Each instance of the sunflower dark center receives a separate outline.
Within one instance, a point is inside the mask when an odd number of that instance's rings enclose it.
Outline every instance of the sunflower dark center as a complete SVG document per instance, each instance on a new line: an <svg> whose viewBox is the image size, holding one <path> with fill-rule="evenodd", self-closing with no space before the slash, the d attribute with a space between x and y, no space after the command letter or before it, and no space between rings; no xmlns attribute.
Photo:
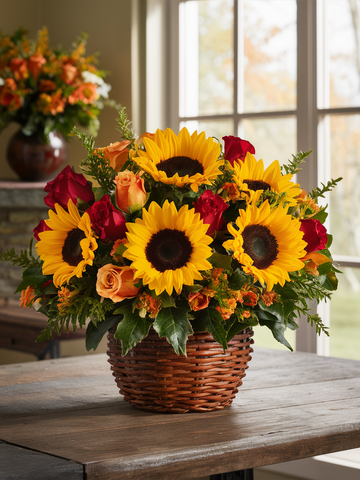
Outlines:
<svg viewBox="0 0 360 480"><path fill-rule="evenodd" d="M271 189L271 186L267 183L263 181L259 180L254 180L246 179L242 181L247 184L249 189L255 191L262 190L266 191Z"/></svg>
<svg viewBox="0 0 360 480"><path fill-rule="evenodd" d="M204 170L202 164L198 161L185 156L176 156L162 161L157 164L157 169L165 172L168 178L170 178L177 173L181 177L188 175L191 176L197 173L203 174Z"/></svg>
<svg viewBox="0 0 360 480"><path fill-rule="evenodd" d="M65 240L62 250L62 257L65 262L72 266L76 266L83 260L82 249L80 245L80 241L86 237L84 232L76 227L75 229L69 231Z"/></svg>
<svg viewBox="0 0 360 480"><path fill-rule="evenodd" d="M155 269L161 272L168 270L175 270L184 266L189 260L193 250L192 244L184 232L174 229L163 229L152 235L152 236L145 249L145 254L147 259Z"/></svg>
<svg viewBox="0 0 360 480"><path fill-rule="evenodd" d="M254 262L253 265L259 269L265 269L272 265L277 258L278 252L278 245L276 239L265 226L259 225L250 225L245 227L242 235L244 240L243 245L244 251L251 257Z"/></svg>

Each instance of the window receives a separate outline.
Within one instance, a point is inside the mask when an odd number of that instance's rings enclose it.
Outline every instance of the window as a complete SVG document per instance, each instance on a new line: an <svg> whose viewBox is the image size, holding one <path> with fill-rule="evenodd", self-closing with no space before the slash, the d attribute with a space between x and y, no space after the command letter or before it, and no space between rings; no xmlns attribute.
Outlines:
<svg viewBox="0 0 360 480"><path fill-rule="evenodd" d="M340 278L340 288L334 293L332 302L318 307L324 322L331 325L330 339L323 336L318 339L310 325L304 325L296 332L296 349L360 359L360 188L360 27L360 0L179 0L170 2L169 57L168 74L170 89L167 125L176 130L185 125L190 131L205 130L207 134L219 138L231 134L245 138L256 146L256 158L263 158L265 165L277 159L283 164L297 151L314 150L297 180L308 190L322 182L341 176L345 179L325 201L330 203L328 231L336 233L332 250L343 274ZM257 332L257 343L276 348L278 344L265 332ZM288 339L293 346L295 341L289 331Z"/></svg>

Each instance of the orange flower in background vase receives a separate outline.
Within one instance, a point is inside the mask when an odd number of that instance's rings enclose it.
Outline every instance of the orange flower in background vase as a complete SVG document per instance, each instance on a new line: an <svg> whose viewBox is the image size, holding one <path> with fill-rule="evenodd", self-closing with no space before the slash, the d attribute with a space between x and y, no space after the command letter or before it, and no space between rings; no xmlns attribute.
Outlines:
<svg viewBox="0 0 360 480"><path fill-rule="evenodd" d="M98 270L97 277L96 290L99 295L106 298L110 298L114 302L120 302L127 298L132 298L136 296L139 290L134 284L134 276L135 270L130 267L124 266L118 266L111 264L106 264Z"/></svg>
<svg viewBox="0 0 360 480"><path fill-rule="evenodd" d="M47 92L53 91L56 89L56 85L54 81L50 80L44 80L44 79L40 81L39 86L39 91L42 92L46 93Z"/></svg>
<svg viewBox="0 0 360 480"><path fill-rule="evenodd" d="M23 306L24 308L31 307L31 306L36 295L35 294L34 288L32 286L28 286L26 289L21 291L20 306Z"/></svg>
<svg viewBox="0 0 360 480"><path fill-rule="evenodd" d="M146 193L144 185L144 180L139 176L141 175L136 175L132 172L125 170L124 172L119 172L114 181L116 182L115 199L116 204L122 211L126 212L132 207L136 206L140 208L145 204L146 198Z"/></svg>
<svg viewBox="0 0 360 480"><path fill-rule="evenodd" d="M18 81L28 78L28 68L26 60L17 58L13 58L10 62L9 66L12 71L13 71L15 79Z"/></svg>
<svg viewBox="0 0 360 480"><path fill-rule="evenodd" d="M73 83L76 78L78 74L78 70L75 66L70 63L65 63L62 67L62 72L60 76L60 77L65 83L69 85L69 84Z"/></svg>
<svg viewBox="0 0 360 480"><path fill-rule="evenodd" d="M46 60L43 55L39 54L35 54L30 57L29 60L28 64L28 68L34 79L34 82L37 83L38 78L40 74L42 66L46 63Z"/></svg>
<svg viewBox="0 0 360 480"><path fill-rule="evenodd" d="M127 148L130 143L128 140L123 140L122 142L118 142L110 143L109 146L97 149L97 151L101 151L104 157L110 161L110 165L114 170L119 171L128 159L128 150Z"/></svg>
<svg viewBox="0 0 360 480"><path fill-rule="evenodd" d="M84 83L77 88L68 98L68 100L70 104L74 104L78 102L79 101L81 101L86 104L89 104L94 102L98 96L97 90L97 86L95 84L91 83Z"/></svg>

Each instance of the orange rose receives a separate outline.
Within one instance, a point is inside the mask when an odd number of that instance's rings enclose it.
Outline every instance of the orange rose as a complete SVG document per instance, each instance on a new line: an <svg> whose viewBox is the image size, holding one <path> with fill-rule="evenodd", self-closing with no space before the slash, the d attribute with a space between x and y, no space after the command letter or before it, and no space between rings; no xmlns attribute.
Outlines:
<svg viewBox="0 0 360 480"><path fill-rule="evenodd" d="M110 161L110 165L114 170L119 171L128 159L128 150L127 148L130 143L128 140L125 140L121 142L110 143L110 145L106 147L100 148L98 150L103 152L104 157Z"/></svg>
<svg viewBox="0 0 360 480"><path fill-rule="evenodd" d="M46 59L40 54L35 54L37 55L33 55L29 58L28 67L28 68L34 79L35 84L36 83L41 71L42 65L46 64Z"/></svg>
<svg viewBox="0 0 360 480"><path fill-rule="evenodd" d="M140 289L134 286L134 278L135 270L127 266L118 266L111 264L107 264L98 270L96 288L98 294L103 297L111 299L114 303L123 301L125 299L135 297Z"/></svg>
<svg viewBox="0 0 360 480"><path fill-rule="evenodd" d="M62 72L60 76L61 79L67 84L72 84L75 79L78 73L78 69L76 67L69 63L65 63L62 67Z"/></svg>
<svg viewBox="0 0 360 480"><path fill-rule="evenodd" d="M140 178L140 174L136 175L130 171L126 170L122 172L119 172L114 181L116 182L115 199L116 204L122 211L127 212L131 206L137 206L141 207L145 204L146 198L146 192L144 186L144 180Z"/></svg>

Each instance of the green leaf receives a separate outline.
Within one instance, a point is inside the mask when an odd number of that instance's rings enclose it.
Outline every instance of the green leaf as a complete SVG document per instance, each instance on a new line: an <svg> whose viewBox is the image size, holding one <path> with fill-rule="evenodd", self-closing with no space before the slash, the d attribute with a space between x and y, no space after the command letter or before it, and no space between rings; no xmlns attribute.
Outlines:
<svg viewBox="0 0 360 480"><path fill-rule="evenodd" d="M203 286L198 284L193 284L195 285L187 286L187 285L185 286L186 290L190 292L195 293L199 291L203 288Z"/></svg>
<svg viewBox="0 0 360 480"><path fill-rule="evenodd" d="M226 270L230 270L231 268L232 257L228 255L223 255L218 253L214 253L208 260L215 268L222 268Z"/></svg>
<svg viewBox="0 0 360 480"><path fill-rule="evenodd" d="M101 187L97 187L95 191L95 199L96 201L100 200L103 196L108 194L108 190L105 189Z"/></svg>
<svg viewBox="0 0 360 480"><path fill-rule="evenodd" d="M158 296L158 299L161 301L163 309L164 308L174 307L176 306L175 299L165 291Z"/></svg>
<svg viewBox="0 0 360 480"><path fill-rule="evenodd" d="M117 329L114 335L115 339L121 340L122 356L126 355L131 349L148 335L151 326L153 322L153 319L143 318L139 316L139 310L132 312L131 306L129 306L123 318L118 325Z"/></svg>
<svg viewBox="0 0 360 480"><path fill-rule="evenodd" d="M240 290L240 289L243 285L247 283L247 277L245 273L241 270L239 268L235 270L235 272L229 277L228 281L228 285L231 290Z"/></svg>
<svg viewBox="0 0 360 480"><path fill-rule="evenodd" d="M245 323L235 321L237 322L234 322L230 328L229 328L227 336L227 342L228 342L237 334L241 331L248 327L249 325Z"/></svg>
<svg viewBox="0 0 360 480"><path fill-rule="evenodd" d="M97 328L91 321L88 325L86 332L86 338L85 342L86 350L89 351L92 349L95 351L101 341L103 337L108 331L111 328L122 319L121 318L118 314L113 316L109 317L104 321L98 324Z"/></svg>
<svg viewBox="0 0 360 480"><path fill-rule="evenodd" d="M205 331L211 334L218 343L222 345L223 349L226 350L227 346L227 337L228 333L224 327L224 321L219 311L214 308L209 307L209 308L202 310L199 314L196 319L196 331Z"/></svg>
<svg viewBox="0 0 360 480"><path fill-rule="evenodd" d="M271 331L274 337L277 341L285 346L290 350L293 351L291 345L289 344L284 336L284 333L286 328L283 322L282 322L275 316L268 312L261 310L257 310L256 314L257 314L259 321L260 325L267 326Z"/></svg>
<svg viewBox="0 0 360 480"><path fill-rule="evenodd" d="M153 326L159 337L166 337L167 341L172 345L176 354L183 353L186 357L186 345L188 336L194 333L190 322L188 318L188 314L189 308L184 305L179 306L176 308L171 307L162 309L157 316Z"/></svg>
<svg viewBox="0 0 360 480"><path fill-rule="evenodd" d="M42 283L46 281L46 277L43 275L41 267L37 267L33 266L26 269L23 273L23 279L22 281L17 288L15 292L16 293L21 291L25 289L29 286L36 286L40 283Z"/></svg>

